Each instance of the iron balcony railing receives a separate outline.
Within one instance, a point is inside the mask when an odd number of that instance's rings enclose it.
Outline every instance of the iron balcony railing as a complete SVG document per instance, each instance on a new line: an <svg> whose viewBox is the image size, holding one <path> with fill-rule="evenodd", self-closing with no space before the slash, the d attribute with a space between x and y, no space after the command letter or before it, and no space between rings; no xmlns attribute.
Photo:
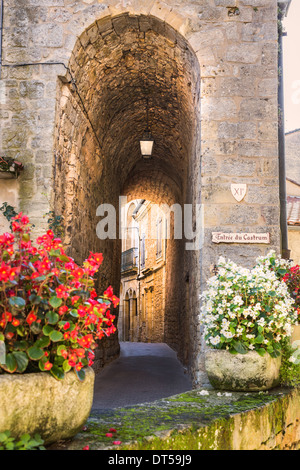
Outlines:
<svg viewBox="0 0 300 470"><path fill-rule="evenodd" d="M138 248L133 247L123 252L122 251L121 260L121 272L124 272L133 269L137 269L138 267Z"/></svg>

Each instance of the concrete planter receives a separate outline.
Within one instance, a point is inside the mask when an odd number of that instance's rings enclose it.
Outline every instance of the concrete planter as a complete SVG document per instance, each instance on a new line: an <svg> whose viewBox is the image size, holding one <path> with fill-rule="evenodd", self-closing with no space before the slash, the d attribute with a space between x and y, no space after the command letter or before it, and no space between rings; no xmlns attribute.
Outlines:
<svg viewBox="0 0 300 470"><path fill-rule="evenodd" d="M64 380L58 381L49 374L45 372L19 375L0 374L0 401L1 405L0 418L0 433L8 429L16 439L25 433L31 434L39 433L47 444L72 437L81 429L88 417L92 406L94 390L94 370L87 367L85 380L80 382L73 371L66 374Z"/></svg>
<svg viewBox="0 0 300 470"><path fill-rule="evenodd" d="M262 357L256 351L251 351L244 355L242 354L233 355L225 350L210 349L206 351L205 360L206 371L211 385L216 389L234 391L258 391L271 389L279 384L279 371L281 363L281 357L277 358L273 358L267 353Z"/></svg>

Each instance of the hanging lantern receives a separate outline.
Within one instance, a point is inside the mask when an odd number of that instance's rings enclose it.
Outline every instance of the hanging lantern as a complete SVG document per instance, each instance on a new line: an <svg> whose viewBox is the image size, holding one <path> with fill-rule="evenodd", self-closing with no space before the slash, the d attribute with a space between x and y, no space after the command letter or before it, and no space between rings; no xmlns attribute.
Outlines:
<svg viewBox="0 0 300 470"><path fill-rule="evenodd" d="M148 106L148 98L147 100L147 105L146 109L147 115L147 127L143 135L143 136L140 140L140 147L142 156L145 160L151 158L153 149L154 141L154 140L149 129L149 125Z"/></svg>
<svg viewBox="0 0 300 470"><path fill-rule="evenodd" d="M140 138L140 147L142 156L146 159L151 158L153 149L154 140L149 130L146 130L142 138L141 140Z"/></svg>

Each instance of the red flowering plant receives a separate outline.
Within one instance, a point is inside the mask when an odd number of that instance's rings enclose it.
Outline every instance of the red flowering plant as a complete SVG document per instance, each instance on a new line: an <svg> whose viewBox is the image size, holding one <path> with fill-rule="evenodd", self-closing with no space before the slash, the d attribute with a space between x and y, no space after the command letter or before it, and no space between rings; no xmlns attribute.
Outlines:
<svg viewBox="0 0 300 470"><path fill-rule="evenodd" d="M110 285L101 297L96 294L94 277L103 261L102 253L91 253L81 266L77 265L72 258L66 255L60 239L55 237L51 230L36 239L36 247L32 242L30 236L31 227L28 217L20 213L12 219L12 233L3 233L0 237L0 344L5 351L4 358L0 354L0 373L18 373L48 371L57 379L63 379L67 371L74 370L80 380L84 380L85 374L84 367L93 365L97 343L102 337L112 335L116 330L114 323L115 316L111 312L111 308L118 306L119 300L114 294Z"/></svg>
<svg viewBox="0 0 300 470"><path fill-rule="evenodd" d="M300 269L299 265L290 266L283 278L283 280L287 285L289 291L295 302L295 308L297 309L298 315L299 317L300 315Z"/></svg>

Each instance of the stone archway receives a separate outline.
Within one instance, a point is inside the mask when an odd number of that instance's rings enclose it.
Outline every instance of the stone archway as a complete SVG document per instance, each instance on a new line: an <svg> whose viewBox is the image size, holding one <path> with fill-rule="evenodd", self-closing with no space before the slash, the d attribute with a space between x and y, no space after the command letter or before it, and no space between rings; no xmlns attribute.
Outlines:
<svg viewBox="0 0 300 470"><path fill-rule="evenodd" d="M80 262L93 249L104 253L103 277L99 279L99 288L109 283L118 289L120 278L120 239L98 240L96 233L96 209L101 204L112 204L115 208L118 222L119 196L126 195L131 199L149 198L158 203L193 204L199 196L199 185L200 172L195 170L200 136L200 77L198 60L186 40L175 30L164 22L152 16L122 14L116 17L108 17L94 23L78 38L68 66L72 76L71 82L60 84L57 110L54 193L56 211L65 217L65 241L70 255ZM196 322L197 311L193 314L182 307L186 293L181 291L187 271L194 280L194 304L198 304L197 275L192 271L198 262L199 253L184 252L183 240L179 240L170 264L166 342L176 349L189 367L199 340L191 335L192 327ZM149 122L155 141L153 158L146 163L140 156L139 142L146 125L146 98L149 104ZM117 339L113 338L103 344L102 363L114 356L118 349Z"/></svg>

